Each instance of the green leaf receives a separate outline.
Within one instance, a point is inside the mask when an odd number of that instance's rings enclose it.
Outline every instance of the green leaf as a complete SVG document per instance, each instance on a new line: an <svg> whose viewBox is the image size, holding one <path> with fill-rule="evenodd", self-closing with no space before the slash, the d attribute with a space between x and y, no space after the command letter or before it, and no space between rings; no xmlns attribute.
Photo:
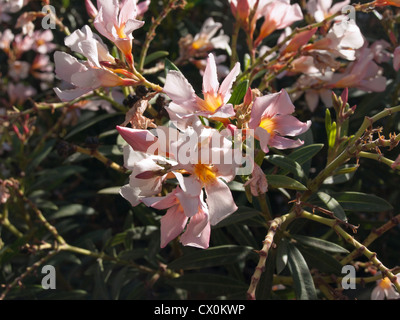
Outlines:
<svg viewBox="0 0 400 320"><path fill-rule="evenodd" d="M337 128L336 122L333 122L331 126L331 128L328 137L328 142L329 148L333 148L336 142L336 138Z"/></svg>
<svg viewBox="0 0 400 320"><path fill-rule="evenodd" d="M227 227L227 230L230 235L235 239L235 243L239 244L239 245L252 247L254 248L258 247L259 243L256 241L254 236L249 227L243 224L231 224L231 225Z"/></svg>
<svg viewBox="0 0 400 320"><path fill-rule="evenodd" d="M314 157L324 146L323 144L314 144L302 147L301 147L297 149L290 154L289 153L288 157L302 165Z"/></svg>
<svg viewBox="0 0 400 320"><path fill-rule="evenodd" d="M119 194L119 190L121 189L121 186L114 186L116 187L111 187L99 190L97 193L100 194Z"/></svg>
<svg viewBox="0 0 400 320"><path fill-rule="evenodd" d="M280 175L266 175L267 180L268 182L268 186L272 188L281 188L288 189L299 190L303 191L308 190L307 187L302 184L294 179L286 176Z"/></svg>
<svg viewBox="0 0 400 320"><path fill-rule="evenodd" d="M340 204L345 211L371 212L376 212L385 211L393 209L392 205L385 200L377 196L372 194L368 194L357 192L341 192L339 193L334 193L333 195Z"/></svg>
<svg viewBox="0 0 400 320"><path fill-rule="evenodd" d="M325 118L325 127L328 138L329 137L332 126L332 120L330 112L328 108L326 109Z"/></svg>
<svg viewBox="0 0 400 320"><path fill-rule="evenodd" d="M300 164L291 158L279 155L269 155L265 157L267 161L289 172L294 174L297 178L303 179L305 178L305 174Z"/></svg>
<svg viewBox="0 0 400 320"><path fill-rule="evenodd" d="M246 69L250 68L251 64L251 58L249 54L247 53L245 53L244 56L244 70L248 70Z"/></svg>
<svg viewBox="0 0 400 320"><path fill-rule="evenodd" d="M254 221L256 221L258 225L262 225L264 221L263 221L261 212L255 209L250 207L240 206L237 211L230 215L226 218L213 227L214 228L219 228L229 226L229 225L241 222L241 223L246 224L249 220Z"/></svg>
<svg viewBox="0 0 400 320"><path fill-rule="evenodd" d="M190 292L194 292L207 293L212 296L225 295L243 292L243 299L245 299L245 293L248 287L248 284L230 277L207 273L195 273L193 274L186 274L178 278L165 281L170 285L175 288L179 288L188 290Z"/></svg>
<svg viewBox="0 0 400 320"><path fill-rule="evenodd" d="M165 57L169 55L169 52L167 51L156 51L156 52L149 54L146 58L144 62L144 66L145 66L150 63L154 61Z"/></svg>
<svg viewBox="0 0 400 320"><path fill-rule="evenodd" d="M47 141L43 148L39 149L37 152L32 155L32 159L29 163L26 169L27 174L31 172L38 167L41 162L49 155L53 148L55 144L56 140L52 139L52 140Z"/></svg>
<svg viewBox="0 0 400 320"><path fill-rule="evenodd" d="M342 166L341 166L336 170L335 171L332 176L329 177L324 180L323 184L329 185L333 184L337 184L346 182L352 179L355 173L358 168L358 165L351 164L347 164Z"/></svg>
<svg viewBox="0 0 400 320"><path fill-rule="evenodd" d="M337 200L328 194L323 192L318 192L317 195L319 198L325 205L328 209L329 210L333 212L334 216L343 221L347 221L347 217L343 209Z"/></svg>
<svg viewBox="0 0 400 320"><path fill-rule="evenodd" d="M190 253L185 254L172 262L168 265L168 269L181 269L188 270L204 268L216 266L221 266L227 264L233 264L240 261L244 261L249 253L253 251L251 247L247 247L231 245L222 246L209 248L205 250L196 250Z"/></svg>
<svg viewBox="0 0 400 320"><path fill-rule="evenodd" d="M48 217L48 220L53 220L68 217L79 215L91 215L95 214L95 210L93 208L89 207L79 204L72 204L61 207L57 212L56 212L52 214Z"/></svg>
<svg viewBox="0 0 400 320"><path fill-rule="evenodd" d="M288 243L286 239L284 237L280 242L277 248L276 264L277 274L279 274L283 271L287 264L288 260Z"/></svg>
<svg viewBox="0 0 400 320"><path fill-rule="evenodd" d="M32 186L29 188L33 190L38 190L39 187L48 190L53 190L64 181L68 178L74 175L77 175L86 171L87 169L81 166L69 165L62 166L51 169L46 169L39 172L38 178Z"/></svg>
<svg viewBox="0 0 400 320"><path fill-rule="evenodd" d="M335 243L321 239L314 237L307 236L301 235L292 235L293 240L294 239L298 242L304 245L322 250L327 252L334 253L342 253L346 254L350 252L349 251L341 246Z"/></svg>
<svg viewBox="0 0 400 320"><path fill-rule="evenodd" d="M308 266L303 256L299 250L293 245L289 243L288 246L288 265L293 278L294 283L294 289L297 299L302 300L316 300L317 298L316 292L313 280Z"/></svg>
<svg viewBox="0 0 400 320"><path fill-rule="evenodd" d="M323 251L312 248L299 245L298 248L303 256L307 262L307 265L311 268L316 268L322 273L332 274L339 275L341 274L342 267L341 263L329 254Z"/></svg>
<svg viewBox="0 0 400 320"><path fill-rule="evenodd" d="M244 184L237 181L232 181L227 184L229 186L230 190L235 191L239 191L243 192L245 191L245 187L242 185Z"/></svg>
<svg viewBox="0 0 400 320"><path fill-rule="evenodd" d="M99 122L110 118L113 117L121 115L121 113L115 112L116 113L104 114L94 117L93 117L81 123L74 127L74 129L69 132L64 138L66 140L70 138L80 132L94 125Z"/></svg>
<svg viewBox="0 0 400 320"><path fill-rule="evenodd" d="M167 76L168 72L172 70L175 71L181 72L177 66L171 61L169 59L166 59L164 60L165 64L165 68L164 70L165 74L165 78Z"/></svg>
<svg viewBox="0 0 400 320"><path fill-rule="evenodd" d="M240 82L233 91L228 103L235 105L242 103L244 97L248 89L249 84L249 80L245 80L241 82Z"/></svg>

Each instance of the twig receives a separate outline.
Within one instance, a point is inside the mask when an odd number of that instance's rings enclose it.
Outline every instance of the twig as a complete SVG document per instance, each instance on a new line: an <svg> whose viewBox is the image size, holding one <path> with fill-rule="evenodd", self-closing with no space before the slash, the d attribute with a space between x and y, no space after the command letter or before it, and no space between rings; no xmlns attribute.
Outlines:
<svg viewBox="0 0 400 320"><path fill-rule="evenodd" d="M285 222L295 219L297 215L293 210L292 212L280 217L275 218L271 223L267 234L264 241L263 240L263 245L262 249L258 251L259 257L259 261L251 278L250 285L247 292L247 298L250 300L256 300L255 292L261 276L264 271L266 262L268 255L268 253L273 243L274 239L276 233L278 228Z"/></svg>
<svg viewBox="0 0 400 320"><path fill-rule="evenodd" d="M146 35L146 38L141 51L139 59L137 71L140 73L144 71L143 70L145 60L150 44L154 38L156 34L155 31L156 29L171 11L179 7L184 5L185 1L177 0L170 0L159 16L155 19L153 17L153 20L149 29ZM179 2L183 2L180 5Z"/></svg>

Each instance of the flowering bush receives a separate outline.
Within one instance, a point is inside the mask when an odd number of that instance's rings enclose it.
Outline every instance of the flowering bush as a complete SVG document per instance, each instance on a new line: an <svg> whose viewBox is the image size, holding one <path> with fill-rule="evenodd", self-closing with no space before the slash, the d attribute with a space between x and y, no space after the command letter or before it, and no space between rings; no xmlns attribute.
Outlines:
<svg viewBox="0 0 400 320"><path fill-rule="evenodd" d="M230 0L206 1L179 0L149 1L124 0L70 1L0 1L1 96L0 113L0 229L1 299L397 299L400 293L398 246L399 232L399 132L400 58L398 1L374 1L360 4L349 1ZM55 266L56 288L45 289L42 266Z"/></svg>

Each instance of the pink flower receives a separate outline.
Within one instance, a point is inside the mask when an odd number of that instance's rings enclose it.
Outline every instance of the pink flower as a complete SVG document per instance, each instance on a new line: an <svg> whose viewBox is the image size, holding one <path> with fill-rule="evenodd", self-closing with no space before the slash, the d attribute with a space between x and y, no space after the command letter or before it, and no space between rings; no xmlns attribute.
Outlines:
<svg viewBox="0 0 400 320"><path fill-rule="evenodd" d="M163 183L167 177L168 173L167 167L171 167L171 162L162 157L143 154L133 150L130 146L124 147L124 152L125 168L132 170L129 179L129 183L120 188L120 192L121 196L128 200L132 206L137 206L144 198L153 196L161 192Z"/></svg>
<svg viewBox="0 0 400 320"><path fill-rule="evenodd" d="M15 36L12 46L14 51L15 57L18 59L22 56L24 52L31 50L34 44L34 39L28 35L26 36L21 35L23 34L19 34Z"/></svg>
<svg viewBox="0 0 400 320"><path fill-rule="evenodd" d="M255 42L255 46L259 45L263 39L270 35L274 31L286 28L295 22L303 19L301 8L298 4L291 5L289 0L277 0L279 1L274 1L265 6L261 12L264 18L264 21L260 29L260 32Z"/></svg>
<svg viewBox="0 0 400 320"><path fill-rule="evenodd" d="M364 91L381 92L385 90L386 86L386 78L381 75L382 69L373 61L374 57L374 53L370 49L365 47L359 53L357 60L348 65L346 69L343 73L335 73L332 78L332 87L339 88L357 88Z"/></svg>
<svg viewBox="0 0 400 320"><path fill-rule="evenodd" d="M195 57L203 57L207 55L211 51L215 49L221 49L227 51L230 55L231 51L229 41L229 36L225 35L221 29L220 34L216 35L216 34L222 27L222 23L216 22L210 16L203 24L199 33L194 36L194 37L190 34L187 35L179 40L180 54L179 60L186 61L184 60L189 60L195 63L196 62Z"/></svg>
<svg viewBox="0 0 400 320"><path fill-rule="evenodd" d="M372 290L371 295L371 300L384 300L385 298L390 299L399 299L400 295L396 290L388 277L384 277L382 280L378 280L376 283L376 287ZM397 281L400 281L400 274L396 275L397 279Z"/></svg>
<svg viewBox="0 0 400 320"><path fill-rule="evenodd" d="M133 31L143 26L144 22L136 19L138 12L137 6L135 0L122 0L120 3L119 0L97 0L98 15L96 17L94 21L94 25L97 31L114 43L125 56L130 66L133 62L132 49Z"/></svg>
<svg viewBox="0 0 400 320"><path fill-rule="evenodd" d="M256 22L262 15L262 11L265 6L273 0L259 0L257 9L255 13L252 21L249 21L250 14L252 10L254 10L257 0L229 0L232 13L235 18L240 22L242 27L247 31L248 31L252 34L256 26Z"/></svg>
<svg viewBox="0 0 400 320"><path fill-rule="evenodd" d="M383 40L378 40L374 42L373 42L370 48L374 54L374 59L377 63L381 63L390 61L391 57L391 53L387 50L392 46L387 41Z"/></svg>
<svg viewBox="0 0 400 320"><path fill-rule="evenodd" d="M32 63L30 71L32 75L36 78L41 80L42 81L50 82L54 80L53 66L50 61L50 59L48 55L41 54L37 54Z"/></svg>
<svg viewBox="0 0 400 320"><path fill-rule="evenodd" d="M110 55L107 48L98 36L92 33L88 26L84 26L81 30L77 30L65 39L65 44L74 51L79 53L86 57L88 61L82 62L67 53L58 51L54 53L55 69L56 75L61 79L73 85L74 89L61 91L58 87L54 89L59 98L63 101L70 101L90 92L95 89L102 87L111 87L131 85L137 83L132 79L122 78L112 71L103 66L100 62L104 62L115 63L115 59Z"/></svg>
<svg viewBox="0 0 400 320"><path fill-rule="evenodd" d="M400 155L399 155L391 166L392 169L396 169L396 168L400 167Z"/></svg>
<svg viewBox="0 0 400 320"><path fill-rule="evenodd" d="M268 190L268 183L266 177L266 176L259 165L255 164L254 163L253 171L251 175L251 178L243 185L245 186L249 185L250 187L251 194L256 197L267 192Z"/></svg>
<svg viewBox="0 0 400 320"><path fill-rule="evenodd" d="M54 39L53 34L51 30L47 30L43 31L35 31L33 34L33 38L34 42L32 48L34 50L41 54L45 54L50 52L54 50L56 46L53 42L52 44L53 37Z"/></svg>
<svg viewBox="0 0 400 320"><path fill-rule="evenodd" d="M307 3L307 9L309 13L313 16L316 21L316 22L320 22L342 10L345 6L350 4L350 0L346 0L341 2L335 3L332 7L332 0L309 0Z"/></svg>
<svg viewBox="0 0 400 320"><path fill-rule="evenodd" d="M327 35L327 36L322 39L317 41L313 44L308 47L309 50L326 50L332 54L336 57L340 57L351 61L355 60L356 56L356 50L361 48L365 42L360 30L352 19L345 24L341 22L334 23Z"/></svg>
<svg viewBox="0 0 400 320"><path fill-rule="evenodd" d="M146 205L159 210L168 209L166 213L161 219L161 248L163 248L172 240L181 234L180 241L183 245L196 247L204 249L208 249L211 229L208 217L207 207L202 198L202 194L196 197L191 197L184 193L179 186L165 197L153 197L142 199Z"/></svg>
<svg viewBox="0 0 400 320"><path fill-rule="evenodd" d="M227 103L231 95L231 88L233 83L240 71L240 65L238 62L220 85L218 79L216 61L215 63L214 55L210 53L203 77L203 98L198 97L192 87L182 73L175 71L169 71L166 80L163 91L167 94L172 101L166 109L170 115L171 119L177 122L178 126L184 124L188 118L194 115L213 118L225 119L236 115L232 105Z"/></svg>
<svg viewBox="0 0 400 320"><path fill-rule="evenodd" d="M209 128L202 128L199 132L189 126L181 135L176 144L176 159L178 163L178 168L186 171L190 176L177 177L181 188L189 196L197 197L201 195L203 188L205 191L211 226L216 224L237 210L237 208L231 192L227 184L234 179L238 165L234 163L232 147L232 143L217 130ZM186 139L189 138L189 143Z"/></svg>
<svg viewBox="0 0 400 320"><path fill-rule="evenodd" d="M168 178L176 178L181 189L189 199L201 197L204 189L206 196L206 203L210 222L213 226L232 213L237 210L232 194L226 183L232 181L235 176L238 165L234 163L232 142L226 138L217 130L209 128L196 128L189 127L183 132L179 132L175 129L158 127L155 131L158 137L146 130L126 128L117 126L117 129L130 146L124 149L125 167L132 170L129 184L121 188L121 195L133 205L146 201L145 198L160 192L162 183ZM191 208L192 215L198 210L198 206ZM177 135L172 132L174 129Z"/></svg>
<svg viewBox="0 0 400 320"><path fill-rule="evenodd" d="M393 67L397 72L400 68L400 46L396 47L394 51L393 63Z"/></svg>
<svg viewBox="0 0 400 320"><path fill-rule="evenodd" d="M94 19L97 16L98 12L97 8L94 5L91 0L85 0L85 7L88 14L90 18Z"/></svg>
<svg viewBox="0 0 400 320"><path fill-rule="evenodd" d="M10 195L9 191L7 187L7 181L2 181L4 180L0 179L0 204L3 204L7 202L10 197Z"/></svg>
<svg viewBox="0 0 400 320"><path fill-rule="evenodd" d="M13 83L9 83L7 87L7 91L9 98L9 103L12 105L16 105L20 106L29 98L35 95L36 94L36 90L31 86L25 86L24 84L20 83L19 83L15 85Z"/></svg>
<svg viewBox="0 0 400 320"><path fill-rule="evenodd" d="M27 78L29 73L30 66L29 62L16 60L16 61L9 62L9 68L8 73L11 78L16 82L22 79L26 79Z"/></svg>
<svg viewBox="0 0 400 320"><path fill-rule="evenodd" d="M14 35L10 29L7 29L3 31L5 32L0 32L0 49L2 49L8 56L10 52L10 46L14 39Z"/></svg>
<svg viewBox="0 0 400 320"><path fill-rule="evenodd" d="M293 116L291 115L296 110L285 90L281 90L280 92L256 98L252 107L251 116L249 123L249 128L255 130L255 136L260 142L261 149L266 153L270 152L268 146L269 146L279 149L296 148L304 143L300 140L294 140L283 137L284 136L297 136L307 131L311 125L311 121L307 121L306 123L301 122Z"/></svg>

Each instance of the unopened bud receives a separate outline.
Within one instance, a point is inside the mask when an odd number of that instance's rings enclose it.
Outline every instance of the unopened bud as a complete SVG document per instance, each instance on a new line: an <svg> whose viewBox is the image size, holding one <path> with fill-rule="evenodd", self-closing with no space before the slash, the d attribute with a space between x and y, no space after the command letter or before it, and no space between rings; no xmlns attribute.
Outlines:
<svg viewBox="0 0 400 320"><path fill-rule="evenodd" d="M98 11L91 1L92 0L85 0L85 5L87 12L90 17L90 18L95 19L95 18L98 14Z"/></svg>

